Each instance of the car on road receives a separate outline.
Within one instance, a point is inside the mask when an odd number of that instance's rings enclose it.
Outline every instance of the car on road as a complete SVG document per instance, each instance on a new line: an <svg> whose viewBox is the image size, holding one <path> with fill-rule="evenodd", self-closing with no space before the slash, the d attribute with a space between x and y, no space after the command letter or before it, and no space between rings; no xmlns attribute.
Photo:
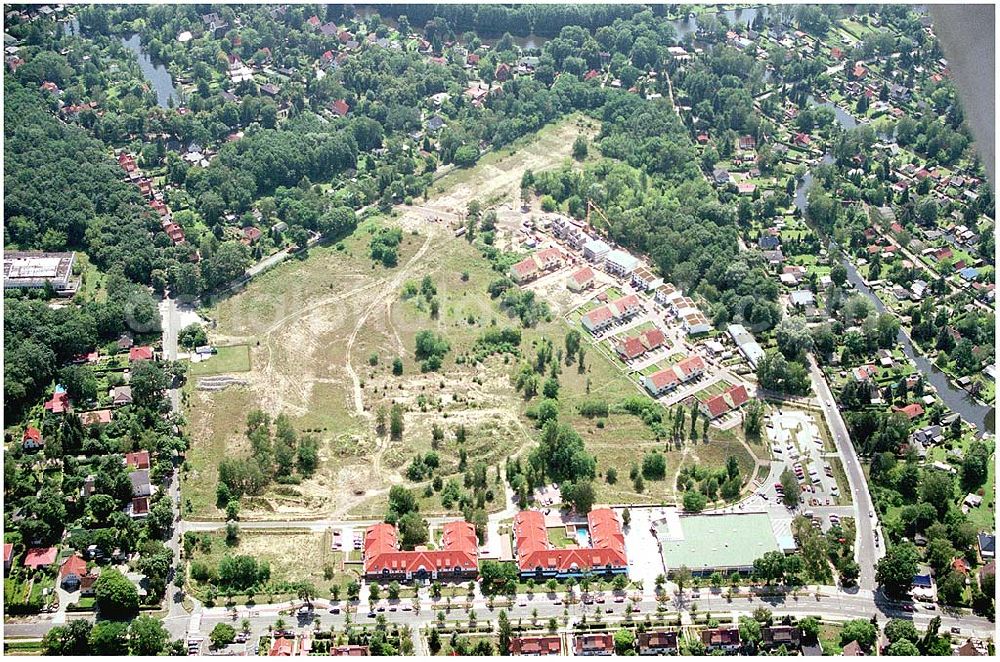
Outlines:
<svg viewBox="0 0 1000 662"><path fill-rule="evenodd" d="M599 604L604 604L606 600L604 596L599 594L596 598L596 602Z"/></svg>
<svg viewBox="0 0 1000 662"><path fill-rule="evenodd" d="M614 612L614 609L611 607L607 607L605 611L606 613L610 614Z"/></svg>
<svg viewBox="0 0 1000 662"><path fill-rule="evenodd" d="M329 609L329 613L334 614L340 614L341 610L340 607L332 607Z"/></svg>
<svg viewBox="0 0 1000 662"><path fill-rule="evenodd" d="M624 602L624 597L620 596L614 598L614 602L616 603L620 603Z"/></svg>
<svg viewBox="0 0 1000 662"><path fill-rule="evenodd" d="M874 518L875 516L874 512L873 510L869 510L868 516L870 517L868 518Z"/></svg>
<svg viewBox="0 0 1000 662"><path fill-rule="evenodd" d="M376 618L376 614L374 611L370 611L367 615L368 618Z"/></svg>
<svg viewBox="0 0 1000 662"><path fill-rule="evenodd" d="M915 610L914 605L910 604L904 604L900 606L900 609L906 612L912 612Z"/></svg>
<svg viewBox="0 0 1000 662"><path fill-rule="evenodd" d="M927 611L935 611L937 606L933 603L929 603L924 605L924 609Z"/></svg>
<svg viewBox="0 0 1000 662"><path fill-rule="evenodd" d="M950 628L951 633L957 635L961 634L961 627L955 626Z"/></svg>

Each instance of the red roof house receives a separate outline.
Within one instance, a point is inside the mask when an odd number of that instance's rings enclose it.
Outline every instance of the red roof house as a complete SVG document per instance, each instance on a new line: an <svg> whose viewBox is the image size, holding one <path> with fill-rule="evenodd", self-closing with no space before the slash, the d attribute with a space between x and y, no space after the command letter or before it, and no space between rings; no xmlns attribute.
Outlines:
<svg viewBox="0 0 1000 662"><path fill-rule="evenodd" d="M25 450L36 450L44 447L44 441L41 432L37 427L30 426L25 429L22 439L22 445Z"/></svg>
<svg viewBox="0 0 1000 662"><path fill-rule="evenodd" d="M616 350L621 357L627 360L631 360L640 356L646 352L646 348L643 344L639 337L628 337L617 345Z"/></svg>
<svg viewBox="0 0 1000 662"><path fill-rule="evenodd" d="M554 548L548 538L544 516L540 511L528 510L519 512L514 518L514 530L516 557L522 577L540 578L545 577L564 577L596 572L626 573L628 566L622 529L617 516L610 508L594 509L588 516L591 547L576 547Z"/></svg>
<svg viewBox="0 0 1000 662"><path fill-rule="evenodd" d="M513 638L510 643L510 653L513 655L530 655L534 656L547 655L561 655L561 637L557 635L551 635L549 636L541 636Z"/></svg>
<svg viewBox="0 0 1000 662"><path fill-rule="evenodd" d="M4 543L4 571L6 572L10 570L12 563L14 555L14 545L11 543Z"/></svg>
<svg viewBox="0 0 1000 662"><path fill-rule="evenodd" d="M366 578L402 578L411 579L449 577L478 577L478 543L474 527L466 521L452 521L444 525L440 549L430 550L419 547L412 551L400 550L396 528L388 523L377 524L367 529L364 546L364 565Z"/></svg>
<svg viewBox="0 0 1000 662"><path fill-rule="evenodd" d="M599 72L595 70L591 69L584 76L583 81L589 81L599 76Z"/></svg>
<svg viewBox="0 0 1000 662"><path fill-rule="evenodd" d="M148 450L141 450L139 451L129 452L124 454L124 461L127 468L132 469L150 469L150 455Z"/></svg>
<svg viewBox="0 0 1000 662"><path fill-rule="evenodd" d="M112 410L108 409L100 409L81 413L80 416L82 423L87 426L100 425L104 425L111 422L113 414Z"/></svg>
<svg viewBox="0 0 1000 662"><path fill-rule="evenodd" d="M614 652L614 643L612 634L608 633L593 633L589 634L579 634L574 636L574 648L575 654L579 656L596 655L612 655Z"/></svg>
<svg viewBox="0 0 1000 662"><path fill-rule="evenodd" d="M923 407L919 404L913 403L901 408L895 408L895 410L904 414L911 420L915 419L924 413Z"/></svg>
<svg viewBox="0 0 1000 662"><path fill-rule="evenodd" d="M54 547L49 547L45 548L32 548L27 551L24 558L23 565L29 568L36 569L48 566L55 562L57 555L57 549Z"/></svg>
<svg viewBox="0 0 1000 662"><path fill-rule="evenodd" d="M129 354L129 362L134 361L153 360L153 349L149 346L142 346L140 347L131 347Z"/></svg>
<svg viewBox="0 0 1000 662"><path fill-rule="evenodd" d="M55 392L50 400L44 403L44 409L54 414L60 414L71 409L68 393L64 392Z"/></svg>
<svg viewBox="0 0 1000 662"><path fill-rule="evenodd" d="M247 243L254 243L259 240L262 235L261 230L255 227L251 226L242 229L242 232Z"/></svg>
<svg viewBox="0 0 1000 662"><path fill-rule="evenodd" d="M346 116L349 110L349 105L342 99L334 101L331 105L331 110L336 114L341 117Z"/></svg>
<svg viewBox="0 0 1000 662"><path fill-rule="evenodd" d="M501 63L495 68L494 76L495 80L500 82L504 82L508 80L511 76L511 70L509 65L505 63Z"/></svg>

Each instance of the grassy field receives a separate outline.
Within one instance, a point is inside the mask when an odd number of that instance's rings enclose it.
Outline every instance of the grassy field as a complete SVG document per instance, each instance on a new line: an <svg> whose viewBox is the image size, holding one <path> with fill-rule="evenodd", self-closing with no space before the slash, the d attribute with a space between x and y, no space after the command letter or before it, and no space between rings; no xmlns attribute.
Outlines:
<svg viewBox="0 0 1000 662"><path fill-rule="evenodd" d="M225 555L249 555L270 565L271 576L270 587L274 592L258 591L255 598L258 603L275 602L295 598L294 593L283 589L284 583L309 582L316 588L318 597L329 597L331 585L339 585L344 596L347 583L358 578L357 572L344 565L343 552L331 550L330 533L283 531L242 531L237 546L228 547L222 534L207 534L212 546L207 553L197 547L191 560L203 562L210 568L216 568ZM192 581L191 585L196 595L203 594L198 582ZM246 602L247 595L235 597L235 602Z"/></svg>
<svg viewBox="0 0 1000 662"><path fill-rule="evenodd" d="M251 369L250 354L250 349L248 345L218 346L218 353L205 360L195 363L191 363L188 374L192 376L201 376L237 372L246 372Z"/></svg>

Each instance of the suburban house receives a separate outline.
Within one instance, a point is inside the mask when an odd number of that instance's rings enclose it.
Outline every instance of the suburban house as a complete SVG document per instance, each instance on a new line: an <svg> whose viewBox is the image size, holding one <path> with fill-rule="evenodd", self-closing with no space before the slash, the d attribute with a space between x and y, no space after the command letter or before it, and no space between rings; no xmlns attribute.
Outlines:
<svg viewBox="0 0 1000 662"><path fill-rule="evenodd" d="M510 276L516 283L523 283L531 281L544 273L561 267L563 263L563 255L557 248L548 248L536 252L527 258L511 266Z"/></svg>
<svg viewBox="0 0 1000 662"><path fill-rule="evenodd" d="M152 495L153 490L149 475L149 470L136 470L129 473L129 477L132 484L133 497L148 497Z"/></svg>
<svg viewBox="0 0 1000 662"><path fill-rule="evenodd" d="M705 368L704 360L699 356L691 356L672 366L642 378L643 385L654 398L676 388L679 384L687 382L700 376Z"/></svg>
<svg viewBox="0 0 1000 662"><path fill-rule="evenodd" d="M109 409L102 409L80 413L81 422L86 426L103 425L110 423L113 417L113 412Z"/></svg>
<svg viewBox="0 0 1000 662"><path fill-rule="evenodd" d="M4 543L4 570L5 574L9 572L12 566L13 559L14 555L14 547L13 543Z"/></svg>
<svg viewBox="0 0 1000 662"><path fill-rule="evenodd" d="M431 550L421 547L411 551L399 550L397 527L387 523L380 523L370 527L366 530L363 555L365 576L369 579L437 579L441 578L458 579L475 579L478 575L478 544L474 527L466 521L452 521L444 525L440 549Z"/></svg>
<svg viewBox="0 0 1000 662"><path fill-rule="evenodd" d="M22 438L22 448L26 451L33 451L38 450L44 447L44 441L41 432L37 427L30 426L25 429Z"/></svg>
<svg viewBox="0 0 1000 662"><path fill-rule="evenodd" d="M32 569L36 569L46 567L52 565L56 560L58 550L54 547L48 547L46 548L34 548L28 549L24 556L23 563L24 567Z"/></svg>
<svg viewBox="0 0 1000 662"><path fill-rule="evenodd" d="M980 532L978 535L978 545L981 558L986 559L991 559L995 558L995 534L986 532Z"/></svg>
<svg viewBox="0 0 1000 662"><path fill-rule="evenodd" d="M592 239L583 244L583 252L584 256L587 260L599 263L607 256L611 249L607 243L599 239Z"/></svg>
<svg viewBox="0 0 1000 662"><path fill-rule="evenodd" d="M897 407L893 410L905 414L910 421L921 416L924 412L923 408L920 404L912 403L903 407Z"/></svg>
<svg viewBox="0 0 1000 662"><path fill-rule="evenodd" d="M869 380L877 374L877 368L872 364L867 364L854 368L852 372L855 381L861 383Z"/></svg>
<svg viewBox="0 0 1000 662"><path fill-rule="evenodd" d="M126 506L125 512L131 519L142 519L148 516L150 511L150 496L138 496L131 499L131 500Z"/></svg>
<svg viewBox="0 0 1000 662"><path fill-rule="evenodd" d="M865 654L859 643L855 640L848 643L842 649L841 656L865 656Z"/></svg>
<svg viewBox="0 0 1000 662"><path fill-rule="evenodd" d="M140 451L130 452L124 454L124 462L127 468L135 470L146 469L150 469L150 456L149 451L145 450Z"/></svg>
<svg viewBox="0 0 1000 662"><path fill-rule="evenodd" d="M131 362L147 360L152 360L154 357L154 351L152 347L148 346L141 346L139 347L132 347L129 352L129 361Z"/></svg>
<svg viewBox="0 0 1000 662"><path fill-rule="evenodd" d="M731 652L737 650L740 646L740 636L738 627L725 627L709 628L702 631L701 636L702 642L708 651L720 650Z"/></svg>
<svg viewBox="0 0 1000 662"><path fill-rule="evenodd" d="M567 281L567 287L572 291L578 293L590 288L594 285L595 273L591 267L585 267L571 274Z"/></svg>
<svg viewBox="0 0 1000 662"><path fill-rule="evenodd" d="M683 296L681 291L670 283L665 283L654 289L654 300L658 305L667 306L676 298Z"/></svg>
<svg viewBox="0 0 1000 662"><path fill-rule="evenodd" d="M650 632L640 632L638 636L639 655L674 655L679 652L678 633L675 631L654 631Z"/></svg>
<svg viewBox="0 0 1000 662"><path fill-rule="evenodd" d="M708 333L711 329L711 323L701 312L696 310L695 312L684 315L682 319L682 327L688 335L695 335L704 333Z"/></svg>
<svg viewBox="0 0 1000 662"><path fill-rule="evenodd" d="M962 656L989 656L989 647L985 641L978 639L970 638L955 650L955 655Z"/></svg>
<svg viewBox="0 0 1000 662"><path fill-rule="evenodd" d="M639 260L635 257L626 251L620 250L612 250L607 255L605 259L605 265L608 272L614 275L621 276L625 276L630 274L636 269L639 264Z"/></svg>
<svg viewBox="0 0 1000 662"><path fill-rule="evenodd" d="M731 411L735 411L740 407L748 402L749 398L745 385L741 384L731 387L722 393L712 397L705 401L699 403L700 410L710 419L714 419Z"/></svg>
<svg viewBox="0 0 1000 662"><path fill-rule="evenodd" d="M548 537L544 514L535 510L520 511L515 517L513 527L516 557L521 577L536 579L576 577L589 574L625 574L628 570L623 531L618 517L612 509L598 508L587 514L591 547L554 547Z"/></svg>
<svg viewBox="0 0 1000 662"><path fill-rule="evenodd" d="M554 655L559 655L562 653L561 638L559 635L550 635L548 636L531 636L512 638L510 645L510 653L513 655L527 655L531 656Z"/></svg>
<svg viewBox="0 0 1000 662"><path fill-rule="evenodd" d="M588 331L595 334L602 331L614 322L628 318L641 310L641 305L637 295L628 295L590 311L583 316L581 321Z"/></svg>
<svg viewBox="0 0 1000 662"><path fill-rule="evenodd" d="M617 353L624 359L629 360L635 359L649 351L659 348L665 343L665 336L661 330L655 328L646 330L635 336L627 337L616 346Z"/></svg>
<svg viewBox="0 0 1000 662"><path fill-rule="evenodd" d="M633 271L631 275L631 282L634 287L641 291L653 290L663 285L663 279L657 276L648 267L642 266Z"/></svg>
<svg viewBox="0 0 1000 662"><path fill-rule="evenodd" d="M330 656L369 656L369 647L364 645L342 645L333 647L330 650Z"/></svg>
<svg viewBox="0 0 1000 662"><path fill-rule="evenodd" d="M127 385L114 386L111 393L113 404L116 406L122 406L130 404L133 402L131 386Z"/></svg>
<svg viewBox="0 0 1000 662"><path fill-rule="evenodd" d="M292 656L295 648L295 641L294 637L289 638L281 637L276 637L272 643L267 656Z"/></svg>
<svg viewBox="0 0 1000 662"><path fill-rule="evenodd" d="M59 575L59 584L63 589L71 592L82 588L85 578L89 578L88 584L92 589L95 578L88 573L86 561L82 557L75 555L66 558L60 566Z"/></svg>
<svg viewBox="0 0 1000 662"><path fill-rule="evenodd" d="M68 394L64 391L59 390L60 386L57 389L50 400L44 403L44 410L53 414L60 414L71 410L71 407Z"/></svg>
<svg viewBox="0 0 1000 662"><path fill-rule="evenodd" d="M574 653L578 656L610 656L614 654L614 645L613 636L609 633L592 633L588 634L580 634L574 636Z"/></svg>
<svg viewBox="0 0 1000 662"><path fill-rule="evenodd" d="M766 648L774 648L784 645L787 650L798 649L801 643L802 633L800 627L785 625L774 625L762 627L762 646Z"/></svg>

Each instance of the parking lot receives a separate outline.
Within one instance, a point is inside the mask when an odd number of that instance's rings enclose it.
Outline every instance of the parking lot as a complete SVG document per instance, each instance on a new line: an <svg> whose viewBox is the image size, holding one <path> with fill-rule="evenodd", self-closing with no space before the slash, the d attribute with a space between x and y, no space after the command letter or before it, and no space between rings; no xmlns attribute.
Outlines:
<svg viewBox="0 0 1000 662"><path fill-rule="evenodd" d="M837 454L825 450L816 418L813 414L801 410L779 409L769 417L766 428L766 436L775 460L794 472L802 490L802 502L804 506L832 506L838 504L841 493L834 476L833 463ZM775 481L763 487L767 496L780 500L780 483Z"/></svg>

